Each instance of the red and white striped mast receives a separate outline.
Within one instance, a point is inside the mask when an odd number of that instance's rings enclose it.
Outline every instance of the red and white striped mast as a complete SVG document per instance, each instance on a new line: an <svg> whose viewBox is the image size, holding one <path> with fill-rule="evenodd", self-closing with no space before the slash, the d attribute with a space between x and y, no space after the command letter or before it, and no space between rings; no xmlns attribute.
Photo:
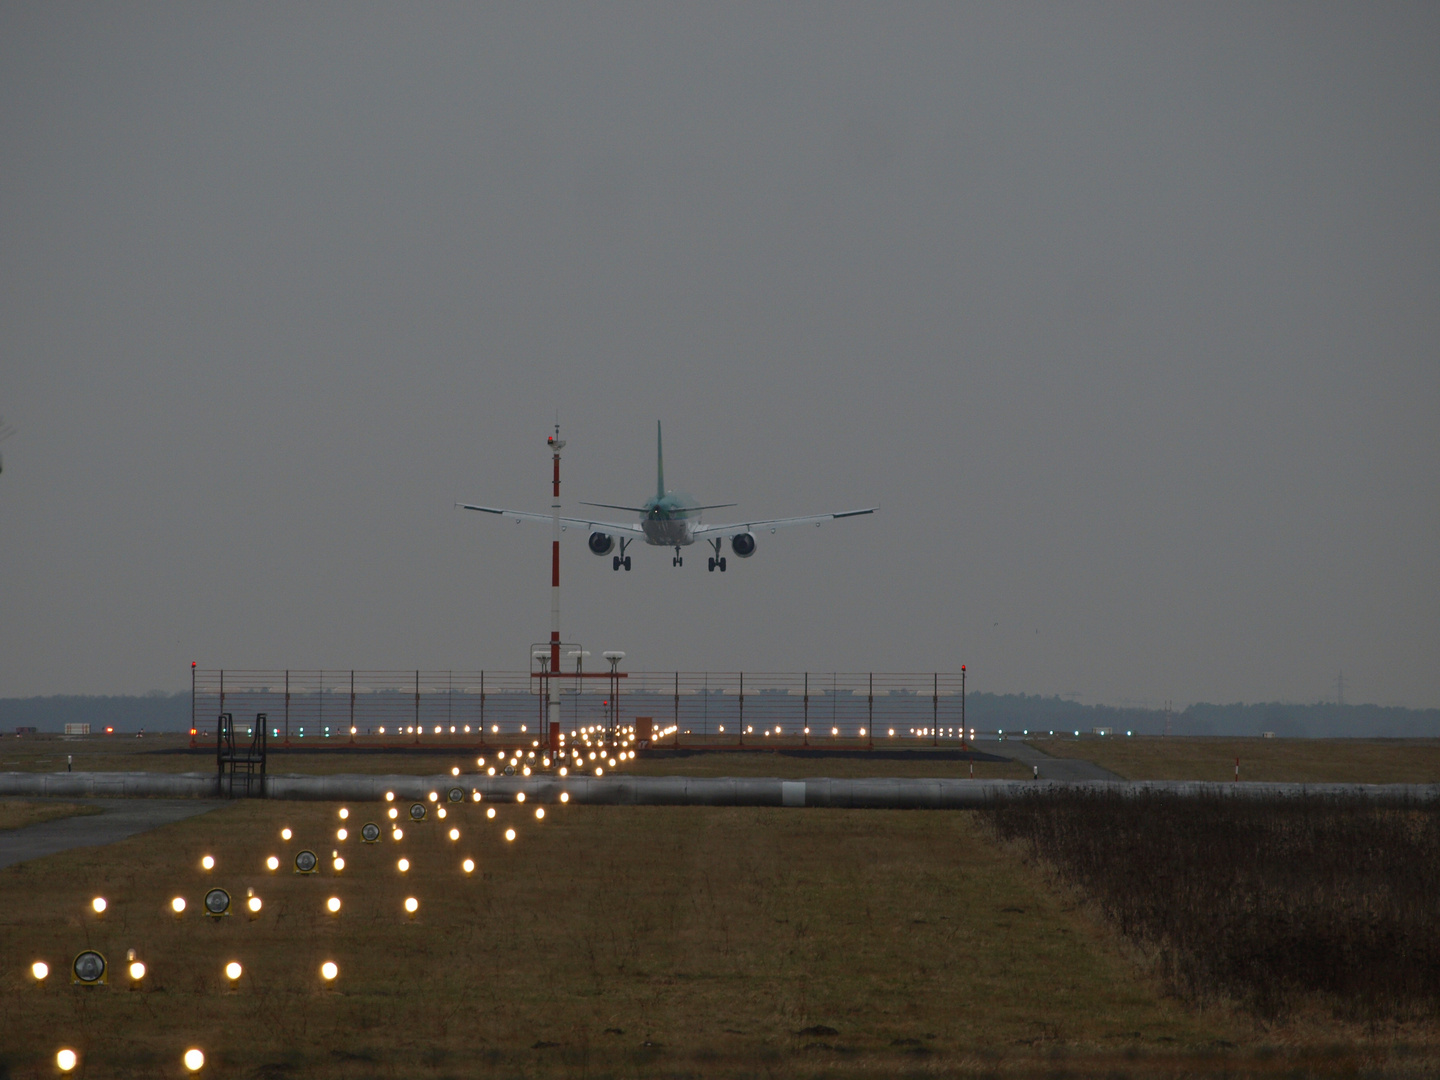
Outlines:
<svg viewBox="0 0 1440 1080"><path fill-rule="evenodd" d="M560 672L560 536L561 532L560 515L560 452L566 442L559 437L559 426L557 421L554 435L546 439L553 452L552 550L552 584L550 658L548 686L548 731L558 730L560 724L559 676Z"/></svg>

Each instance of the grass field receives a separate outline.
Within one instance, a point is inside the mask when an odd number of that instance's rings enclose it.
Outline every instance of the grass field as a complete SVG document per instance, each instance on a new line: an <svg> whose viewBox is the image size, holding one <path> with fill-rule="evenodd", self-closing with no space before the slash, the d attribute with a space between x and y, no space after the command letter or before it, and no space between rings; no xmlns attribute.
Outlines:
<svg viewBox="0 0 1440 1080"><path fill-rule="evenodd" d="M90 1076L180 1076L180 1055L192 1044L207 1051L209 1075L282 1077L551 1076L1309 1075L1323 1072L1421 1075L1439 1065L1432 1031L1355 1031L1325 1020L1266 1029L1219 1006L1202 1010L1165 996L1114 935L987 833L977 814L766 809L554 807L543 823L511 804L492 823L474 803L373 847L335 839L336 805L245 802L104 848L75 851L0 870L0 1053L11 1077L51 1077L56 1049L73 1046ZM259 918L197 916L205 889L224 885L241 908L250 887L265 901ZM66 967L81 948L99 948L112 964L108 987L71 987ZM322 855L322 874L301 877L288 868L300 844ZM150 969L133 991L123 971L130 948ZM352 835L381 808L370 803L345 822ZM187 915L175 920L167 904L177 892L188 899ZM44 984L27 974L37 958L54 969ZM234 959L245 971L232 989L221 970ZM330 987L317 974L325 959L341 967ZM401 910L407 894L421 902L413 922ZM342 874L328 870L331 849L347 858ZM110 902L102 918L88 904L98 892ZM468 854L480 864L470 877L458 865ZM270 853L284 860L277 874L263 868ZM330 895L343 901L338 916L324 910ZM218 863L208 874L198 860L208 852Z"/></svg>
<svg viewBox="0 0 1440 1080"><path fill-rule="evenodd" d="M1211 738L1113 737L1032 738L1033 745L1055 756L1090 760L1126 778L1138 780L1233 780L1236 757L1240 759L1240 780L1293 782L1440 783L1440 739L1414 740Z"/></svg>
<svg viewBox="0 0 1440 1080"><path fill-rule="evenodd" d="M21 828L51 820L80 815L98 814L102 811L100 807L88 804L61 802L47 800L39 801L20 799L0 799L0 831Z"/></svg>

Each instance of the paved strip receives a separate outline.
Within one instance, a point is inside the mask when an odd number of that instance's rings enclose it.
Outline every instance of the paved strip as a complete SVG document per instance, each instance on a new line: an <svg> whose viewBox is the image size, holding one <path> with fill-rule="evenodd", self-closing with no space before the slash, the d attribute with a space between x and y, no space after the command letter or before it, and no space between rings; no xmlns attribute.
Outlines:
<svg viewBox="0 0 1440 1080"><path fill-rule="evenodd" d="M0 868L79 847L100 846L111 844L130 836L216 809L228 803L218 800L172 799L66 799L75 802L104 807L102 814L57 819L18 829L0 832Z"/></svg>
<svg viewBox="0 0 1440 1080"><path fill-rule="evenodd" d="M1081 759L1060 758L1052 756L1025 740L1007 738L997 743L997 752L1022 764L1038 770L1038 779L1062 781L1120 780L1124 778L1092 762Z"/></svg>

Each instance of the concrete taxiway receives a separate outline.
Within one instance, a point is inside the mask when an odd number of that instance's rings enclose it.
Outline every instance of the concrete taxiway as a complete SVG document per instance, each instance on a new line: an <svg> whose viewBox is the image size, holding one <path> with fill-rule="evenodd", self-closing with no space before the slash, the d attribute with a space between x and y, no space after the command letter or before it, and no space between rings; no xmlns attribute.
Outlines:
<svg viewBox="0 0 1440 1080"><path fill-rule="evenodd" d="M105 799L69 800L102 807L102 813L57 819L18 829L0 832L0 868L79 847L106 845L161 826L211 811L227 804L224 800L109 798Z"/></svg>

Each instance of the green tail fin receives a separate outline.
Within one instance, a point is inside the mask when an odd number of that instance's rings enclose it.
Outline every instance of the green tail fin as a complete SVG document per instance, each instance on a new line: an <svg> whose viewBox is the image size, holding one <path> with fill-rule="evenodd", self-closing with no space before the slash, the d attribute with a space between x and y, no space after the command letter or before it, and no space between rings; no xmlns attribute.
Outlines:
<svg viewBox="0 0 1440 1080"><path fill-rule="evenodd" d="M656 495L657 499L665 497L665 490L663 467L663 447L660 421L657 420L657 490Z"/></svg>

